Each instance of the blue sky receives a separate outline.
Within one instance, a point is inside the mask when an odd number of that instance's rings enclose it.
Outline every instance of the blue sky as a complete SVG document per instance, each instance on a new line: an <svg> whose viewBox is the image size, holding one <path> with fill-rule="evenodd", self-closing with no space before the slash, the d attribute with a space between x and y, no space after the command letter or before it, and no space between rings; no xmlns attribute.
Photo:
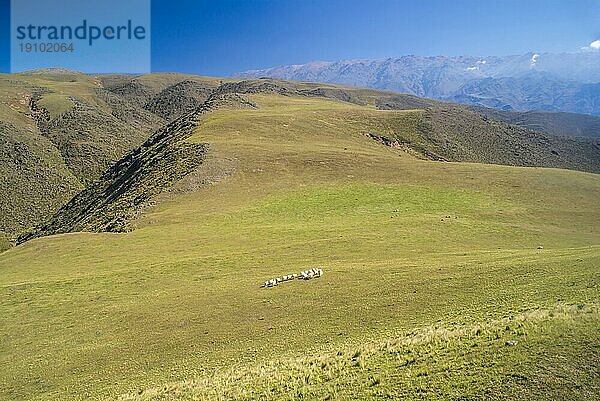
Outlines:
<svg viewBox="0 0 600 401"><path fill-rule="evenodd" d="M56 66L96 73L125 72L151 72L151 36L145 32L151 25L151 11L150 0L62 0L58 1L40 0L12 0L11 5L11 71L21 71ZM29 27L65 26L76 32L74 36L67 36L67 39L53 39L35 29L29 31ZM73 51L35 51L31 51L32 44L43 45L45 50L52 44L52 50L60 48L61 43L72 45ZM137 26L144 30L136 39L132 32ZM108 33L109 39L102 38L102 32L107 26L112 27ZM116 39L115 27L125 27ZM127 30L128 21L131 21L131 29ZM40 34L44 39L38 41ZM61 7L56 7L59 2Z"/></svg>
<svg viewBox="0 0 600 401"><path fill-rule="evenodd" d="M319 60L333 60L355 58L379 58L406 55L502 55L535 52L574 52L600 37L600 0L561 1L521 0L404 1L306 0L302 1L200 0L152 0L152 70L185 72L218 76L225 76L238 71ZM9 35L6 11L0 9L0 70L8 71L7 48Z"/></svg>

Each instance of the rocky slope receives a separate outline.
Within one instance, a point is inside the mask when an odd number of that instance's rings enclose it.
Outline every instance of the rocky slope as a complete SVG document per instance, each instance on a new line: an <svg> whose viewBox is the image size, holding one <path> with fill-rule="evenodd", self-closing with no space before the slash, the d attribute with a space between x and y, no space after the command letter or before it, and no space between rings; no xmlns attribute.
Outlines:
<svg viewBox="0 0 600 401"><path fill-rule="evenodd" d="M75 194L96 180L113 164L150 137L154 131L201 104L205 98L203 94L195 97L195 92L186 97L185 93L192 92L187 84L181 84L187 89L182 96L167 96L171 88L183 82L208 88L216 85L217 80L176 74L152 74L140 77L120 75L92 76L73 71L51 69L20 74L0 75L0 214L0 249L7 247L6 239L29 230L49 217Z"/></svg>

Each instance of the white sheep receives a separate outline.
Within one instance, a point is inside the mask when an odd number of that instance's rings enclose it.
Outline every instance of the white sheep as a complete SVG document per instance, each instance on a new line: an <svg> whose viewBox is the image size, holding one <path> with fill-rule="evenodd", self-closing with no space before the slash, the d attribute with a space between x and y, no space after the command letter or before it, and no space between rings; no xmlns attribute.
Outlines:
<svg viewBox="0 0 600 401"><path fill-rule="evenodd" d="M321 277L323 274L323 269L318 267L314 267L309 269L301 271L300 273L287 274L280 277L273 278L266 281L264 283L261 287L271 287L276 286L283 282L296 279L303 280L309 280L316 277Z"/></svg>

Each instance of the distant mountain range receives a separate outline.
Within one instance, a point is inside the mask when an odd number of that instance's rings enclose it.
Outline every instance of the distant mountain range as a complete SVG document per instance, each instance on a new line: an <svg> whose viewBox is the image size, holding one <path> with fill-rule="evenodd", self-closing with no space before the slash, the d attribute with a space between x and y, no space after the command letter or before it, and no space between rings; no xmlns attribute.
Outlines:
<svg viewBox="0 0 600 401"><path fill-rule="evenodd" d="M349 60L333 62L318 61L297 65L282 66L260 70L244 71L233 76L240 78L270 77L301 81L330 83L394 91L425 97L505 110L528 110L559 111L600 115L600 51L583 51L579 53L550 54L527 53L523 55L499 57L446 56L424 57L411 55L402 57L373 60Z"/></svg>

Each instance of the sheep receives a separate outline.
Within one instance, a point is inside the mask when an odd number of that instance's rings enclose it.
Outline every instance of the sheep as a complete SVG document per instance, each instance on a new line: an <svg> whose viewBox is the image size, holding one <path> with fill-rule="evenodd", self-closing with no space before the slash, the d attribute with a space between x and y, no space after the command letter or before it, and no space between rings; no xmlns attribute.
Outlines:
<svg viewBox="0 0 600 401"><path fill-rule="evenodd" d="M304 270L299 273L287 274L280 277L276 277L265 281L261 287L271 287L276 286L283 282L297 279L300 280L309 280L313 278L317 278L323 276L323 269L318 267L314 267L309 269Z"/></svg>
<svg viewBox="0 0 600 401"><path fill-rule="evenodd" d="M298 278L301 279L308 280L316 277L320 277L323 275L323 271L321 268L315 267L300 272L301 277Z"/></svg>

